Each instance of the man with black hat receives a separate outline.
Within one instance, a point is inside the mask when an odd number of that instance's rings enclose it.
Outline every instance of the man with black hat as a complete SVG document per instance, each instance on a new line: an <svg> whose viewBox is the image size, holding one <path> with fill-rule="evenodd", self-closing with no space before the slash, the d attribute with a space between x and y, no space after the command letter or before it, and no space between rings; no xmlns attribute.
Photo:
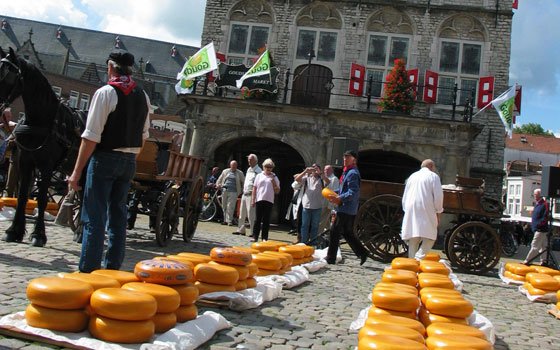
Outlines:
<svg viewBox="0 0 560 350"><path fill-rule="evenodd" d="M335 264L337 254L339 247L340 236L344 236L348 244L353 251L360 259L360 265L364 264L368 257L368 253L355 236L353 232L354 220L358 210L360 191L360 185L361 179L359 171L357 167L357 154L354 150L349 150L344 153L343 160L344 169L342 174L340 188L336 197L329 200L333 203L337 205L336 212L336 218L331 232L326 260L328 264Z"/></svg>
<svg viewBox="0 0 560 350"><path fill-rule="evenodd" d="M83 239L79 268L80 272L89 272L103 267L109 269L119 269L124 259L126 234L127 214L126 201L130 183L135 173L136 157L148 136L150 103L149 98L131 77L134 56L126 51L118 49L111 52L107 60L109 82L96 91L92 99L76 163L72 174L68 179L69 187L79 191L81 174L85 170L84 195L82 205ZM105 230L108 235L108 248L103 261L103 253Z"/></svg>

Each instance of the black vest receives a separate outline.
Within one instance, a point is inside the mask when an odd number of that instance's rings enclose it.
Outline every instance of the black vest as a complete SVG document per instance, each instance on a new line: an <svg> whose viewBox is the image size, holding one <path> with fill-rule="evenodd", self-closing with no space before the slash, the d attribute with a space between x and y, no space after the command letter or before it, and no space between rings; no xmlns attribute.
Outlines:
<svg viewBox="0 0 560 350"><path fill-rule="evenodd" d="M148 111L145 94L140 87L136 86L127 96L119 88L114 88L118 97L118 101L115 110L109 114L101 136L101 140L96 149L105 150L111 150L124 147L141 147L143 141L142 137L144 126Z"/></svg>

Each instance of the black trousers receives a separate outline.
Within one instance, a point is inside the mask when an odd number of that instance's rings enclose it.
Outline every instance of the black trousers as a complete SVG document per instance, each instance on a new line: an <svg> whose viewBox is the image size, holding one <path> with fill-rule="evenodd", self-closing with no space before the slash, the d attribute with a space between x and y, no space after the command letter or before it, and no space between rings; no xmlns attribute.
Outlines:
<svg viewBox="0 0 560 350"><path fill-rule="evenodd" d="M268 240L268 236L270 223L270 219L273 205L274 204L267 201L264 200L256 202L255 207L256 215L255 222L253 228L253 238L258 241L260 231L262 226L262 240Z"/></svg>
<svg viewBox="0 0 560 350"><path fill-rule="evenodd" d="M361 258L368 255L367 251L353 233L353 228L355 216L343 213L337 213L335 221L331 231L328 250L326 259L329 264L334 264L336 261L336 256L340 242L340 237L343 236L350 247L357 257Z"/></svg>

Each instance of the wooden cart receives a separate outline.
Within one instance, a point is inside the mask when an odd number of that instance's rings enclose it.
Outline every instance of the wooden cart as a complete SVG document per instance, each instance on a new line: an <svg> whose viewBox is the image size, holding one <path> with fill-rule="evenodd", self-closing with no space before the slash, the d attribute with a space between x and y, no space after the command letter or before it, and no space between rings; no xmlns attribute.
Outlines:
<svg viewBox="0 0 560 350"><path fill-rule="evenodd" d="M491 269L498 263L501 253L501 244L497 231L499 227L503 209L498 201L484 196L483 190L484 184L483 180L463 177L457 177L456 186L452 188L444 188L444 213L456 215L456 219L452 221L452 226L444 231L444 251L452 265L462 270L478 273L484 273ZM404 190L404 184L376 181L362 180L361 185L360 207L355 220L354 231L359 239L374 259L388 262L398 256L406 256L408 248L400 236L403 216L402 197Z"/></svg>

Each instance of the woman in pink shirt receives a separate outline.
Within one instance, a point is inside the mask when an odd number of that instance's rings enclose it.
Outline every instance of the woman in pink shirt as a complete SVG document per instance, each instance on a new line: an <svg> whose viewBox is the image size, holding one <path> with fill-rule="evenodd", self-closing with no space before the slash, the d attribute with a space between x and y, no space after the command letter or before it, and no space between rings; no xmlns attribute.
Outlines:
<svg viewBox="0 0 560 350"><path fill-rule="evenodd" d="M254 222L251 242L255 242L258 241L262 225L262 240L267 242L271 214L274 201L274 196L280 192L280 185L278 177L271 171L274 169L274 163L271 159L267 159L262 163L264 171L256 176L252 194L252 205L256 207L256 213L255 224Z"/></svg>

